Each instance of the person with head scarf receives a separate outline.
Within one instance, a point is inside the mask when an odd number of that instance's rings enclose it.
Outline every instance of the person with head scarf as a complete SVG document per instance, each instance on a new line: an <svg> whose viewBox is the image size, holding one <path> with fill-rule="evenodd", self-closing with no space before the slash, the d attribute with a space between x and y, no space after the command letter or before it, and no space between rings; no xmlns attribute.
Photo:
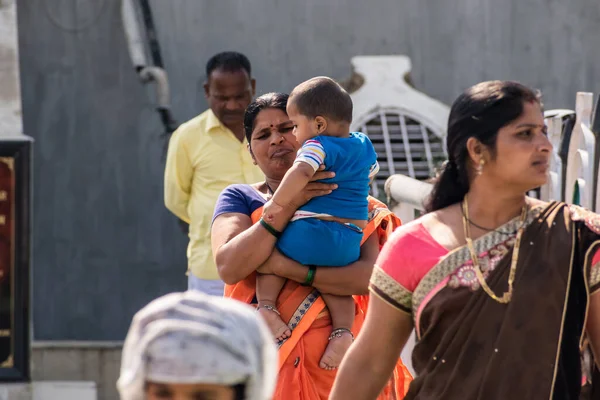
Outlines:
<svg viewBox="0 0 600 400"><path fill-rule="evenodd" d="M140 310L134 317L124 344L120 375L117 386L122 400L195 400L199 399L222 400L271 400L276 380L277 355L268 330L253 308L235 300L206 295L196 291L188 291L183 293L172 293L156 299Z"/></svg>

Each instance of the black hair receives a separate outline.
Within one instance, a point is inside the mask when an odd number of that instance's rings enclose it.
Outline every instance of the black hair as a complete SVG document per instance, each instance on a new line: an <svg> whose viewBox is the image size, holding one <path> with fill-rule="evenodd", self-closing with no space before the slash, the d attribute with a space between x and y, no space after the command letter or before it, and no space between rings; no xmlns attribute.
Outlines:
<svg viewBox="0 0 600 400"><path fill-rule="evenodd" d="M294 104L298 109L299 113L309 118L313 118L320 116L333 119L335 121L351 123L352 121L353 104L350 95L336 82L332 79L327 77L316 77L302 83L295 88L290 95L290 102Z"/></svg>
<svg viewBox="0 0 600 400"><path fill-rule="evenodd" d="M425 211L430 212L444 208L461 201L469 190L468 156L467 143L469 138L474 137L487 147L494 157L497 135L499 130L522 115L525 102L536 102L541 105L540 93L519 83L510 81L488 81L474 85L461 94L452 105L449 117L446 144L449 159L444 164L435 181L433 189L425 205Z"/></svg>
<svg viewBox="0 0 600 400"><path fill-rule="evenodd" d="M251 65L249 59L244 55L240 53L232 51L227 51L216 54L210 58L206 65L206 78L209 79L212 72L218 69L219 70L227 72L236 72L244 69L250 77L251 75Z"/></svg>
<svg viewBox="0 0 600 400"><path fill-rule="evenodd" d="M253 101L246 109L244 117L244 126L246 139L250 144L253 130L254 130L255 121L258 114L265 109L278 109L287 114L286 109L289 96L284 93L271 92L260 96Z"/></svg>

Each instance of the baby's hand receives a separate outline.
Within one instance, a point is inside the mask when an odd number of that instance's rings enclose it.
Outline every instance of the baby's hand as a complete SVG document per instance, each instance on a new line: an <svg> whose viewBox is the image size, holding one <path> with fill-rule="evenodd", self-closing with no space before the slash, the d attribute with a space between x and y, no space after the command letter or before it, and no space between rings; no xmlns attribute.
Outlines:
<svg viewBox="0 0 600 400"><path fill-rule="evenodd" d="M279 214L284 210L284 207L276 203L271 200L269 200L265 205L263 208L263 218L266 222L271 223L276 217Z"/></svg>

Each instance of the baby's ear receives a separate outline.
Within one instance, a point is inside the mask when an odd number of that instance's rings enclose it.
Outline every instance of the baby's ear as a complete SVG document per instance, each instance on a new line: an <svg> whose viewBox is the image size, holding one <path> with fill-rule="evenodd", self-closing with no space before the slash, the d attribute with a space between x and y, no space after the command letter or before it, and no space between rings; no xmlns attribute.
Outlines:
<svg viewBox="0 0 600 400"><path fill-rule="evenodd" d="M321 116L316 116L314 120L314 122L316 126L317 133L320 134L327 130L327 119Z"/></svg>

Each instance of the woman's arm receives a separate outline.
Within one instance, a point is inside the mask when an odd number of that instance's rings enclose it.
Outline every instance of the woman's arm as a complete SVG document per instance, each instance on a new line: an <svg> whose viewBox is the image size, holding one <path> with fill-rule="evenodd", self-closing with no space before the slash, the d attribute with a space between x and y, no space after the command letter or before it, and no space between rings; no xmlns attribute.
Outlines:
<svg viewBox="0 0 600 400"><path fill-rule="evenodd" d="M342 362L329 398L331 400L371 400L376 398L388 381L400 356L401 351L409 337L413 327L411 316L393 307L373 294L370 298L365 323L355 343L353 343Z"/></svg>
<svg viewBox="0 0 600 400"><path fill-rule="evenodd" d="M212 224L211 233L212 250L219 275L226 284L234 284L244 279L266 261L273 250L276 238L260 224L252 224L251 216L241 213L232 212L222 214L216 217ZM338 187L334 184L328 184L314 181L309 183L291 204L283 208L282 212L268 223L278 231L282 231L285 227L297 208L314 197L328 194ZM333 172L318 171L314 176L314 180L326 179L335 176Z"/></svg>
<svg viewBox="0 0 600 400"><path fill-rule="evenodd" d="M218 216L213 222L211 232L212 249L219 276L227 284L235 284L244 279L249 275L269 257L277 239L260 224L253 224L249 216L239 213L228 213ZM271 223L272 226L281 231L285 225L285 220L281 214L277 217L279 224Z"/></svg>
<svg viewBox="0 0 600 400"><path fill-rule="evenodd" d="M345 267L318 267L315 274L312 286L324 293L342 296L349 295L360 295L368 293L368 285L374 264L379 254L379 238L375 232L361 245L361 252L359 260ZM285 256L275 249L272 254L258 270L258 272L265 273L272 273L300 283L304 282L307 276L308 271L307 267Z"/></svg>

